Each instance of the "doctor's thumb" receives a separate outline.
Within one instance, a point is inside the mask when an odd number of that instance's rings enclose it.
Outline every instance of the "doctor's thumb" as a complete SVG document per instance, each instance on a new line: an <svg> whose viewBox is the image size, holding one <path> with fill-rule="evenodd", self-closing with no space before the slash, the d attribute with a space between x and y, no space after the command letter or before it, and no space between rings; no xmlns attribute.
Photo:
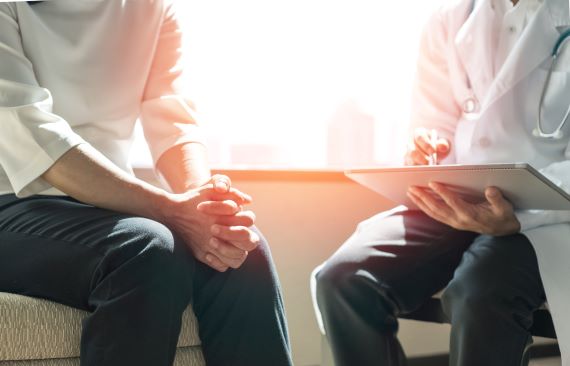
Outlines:
<svg viewBox="0 0 570 366"><path fill-rule="evenodd" d="M500 197L500 193L496 188L492 187L488 187L485 191L485 193L486 197L490 200L498 200Z"/></svg>
<svg viewBox="0 0 570 366"><path fill-rule="evenodd" d="M503 196L501 192L498 188L494 187L488 187L485 191L485 195L488 201L492 206L497 208L498 209L503 210L507 208L510 204L508 202Z"/></svg>
<svg viewBox="0 0 570 366"><path fill-rule="evenodd" d="M437 152L443 154L448 153L450 149L450 145L448 141L445 139L439 139L437 142Z"/></svg>

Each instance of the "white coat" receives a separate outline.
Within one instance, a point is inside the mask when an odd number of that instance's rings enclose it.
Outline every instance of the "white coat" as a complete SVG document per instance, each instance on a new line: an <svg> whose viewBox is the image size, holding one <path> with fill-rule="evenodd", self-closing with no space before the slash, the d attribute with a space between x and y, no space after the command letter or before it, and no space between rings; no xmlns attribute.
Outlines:
<svg viewBox="0 0 570 366"><path fill-rule="evenodd" d="M492 0L477 1L474 8L471 0L457 0L442 7L430 21L423 36L413 101L412 126L435 128L452 142L452 153L443 163L461 163L470 164L512 162L527 162L542 171L565 190L570 192L570 120L563 129L564 138L560 140L537 139L532 134L536 121L540 96L546 76L552 50L561 32L570 26L568 0L543 0L532 21L527 26L497 75L493 70L493 49L489 43L493 29L490 25L494 13ZM540 271L559 341L564 365L570 365L570 239L570 212L532 212L518 213L525 234L532 243L537 254ZM557 127L570 103L570 41L553 72L544 108L543 130L550 133Z"/></svg>

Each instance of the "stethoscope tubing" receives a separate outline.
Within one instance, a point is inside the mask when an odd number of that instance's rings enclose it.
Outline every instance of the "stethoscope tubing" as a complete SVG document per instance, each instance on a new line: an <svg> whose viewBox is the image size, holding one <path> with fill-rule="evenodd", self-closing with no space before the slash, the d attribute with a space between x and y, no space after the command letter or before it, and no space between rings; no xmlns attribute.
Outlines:
<svg viewBox="0 0 570 366"><path fill-rule="evenodd" d="M543 86L538 106L538 110L535 129L533 131L533 136L548 139L561 139L563 135L562 129L565 125L570 115L570 103L563 118L557 127L553 132L547 133L542 129L542 112L545 98L548 88L553 70L556 66L564 42L568 40L570 36L570 29L566 30L567 31L562 32L552 50L550 66Z"/></svg>
<svg viewBox="0 0 570 366"><path fill-rule="evenodd" d="M553 57L557 55L564 41L569 37L570 37L570 29L568 29L561 33L561 34L558 39L553 48L552 55Z"/></svg>
<svg viewBox="0 0 570 366"><path fill-rule="evenodd" d="M561 49L564 44L570 37L570 29L563 31L560 35L552 50L551 56L552 58L542 91L538 106L538 110L536 122L536 125L532 132L533 135L538 138L553 139L560 139L563 137L562 128L565 126L566 122L570 116L570 103L563 118L556 129L553 132L549 133L544 132L542 128L542 112L544 101L548 88L553 70L555 68ZM467 14L471 14L474 11L477 0L472 0ZM471 82L467 76L467 87L471 90Z"/></svg>

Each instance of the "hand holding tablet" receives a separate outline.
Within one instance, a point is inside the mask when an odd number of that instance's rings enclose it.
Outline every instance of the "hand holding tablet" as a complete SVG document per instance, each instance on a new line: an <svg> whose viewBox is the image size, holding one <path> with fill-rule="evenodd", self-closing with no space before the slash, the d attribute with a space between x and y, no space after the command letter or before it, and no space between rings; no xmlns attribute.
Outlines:
<svg viewBox="0 0 570 366"><path fill-rule="evenodd" d="M475 203L485 201L485 188L490 187L497 187L503 194L508 201L512 203L515 209L570 210L570 196L527 163L516 163L514 164L457 165L412 166L404 167L390 167L374 169L367 169L349 170L345 172L348 177L364 186L369 188L399 204L403 204L410 208L417 208L407 195L408 188L412 186L422 187L430 193L429 182L443 183L448 189L460 194L463 199Z"/></svg>

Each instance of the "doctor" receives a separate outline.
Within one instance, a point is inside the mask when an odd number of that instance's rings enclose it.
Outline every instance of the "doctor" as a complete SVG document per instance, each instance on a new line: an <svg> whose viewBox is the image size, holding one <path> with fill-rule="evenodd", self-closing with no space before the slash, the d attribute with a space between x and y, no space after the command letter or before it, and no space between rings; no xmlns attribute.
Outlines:
<svg viewBox="0 0 570 366"><path fill-rule="evenodd" d="M351 238L316 271L316 299L324 327L337 365L403 365L405 358L396 336L398 314L412 311L436 292L445 288L442 299L445 311L452 323L450 364L464 366L520 366L523 352L531 340L528 330L531 325L533 312L547 299L554 318L564 365L570 365L570 317L566 309L570 301L570 212L529 211L516 213L497 188L489 187L486 191L487 202L475 205L466 202L435 182L431 187L443 200L436 200L419 187L410 187L409 196L422 210L412 211L401 207L379 214L360 224ZM421 165L435 162L476 164L525 161L537 168L566 190L570 191L570 122L564 123L570 103L570 44L560 37L570 25L567 0L454 0L441 7L430 19L422 39L412 109L413 143L406 156L406 164ZM553 51L558 41L557 62L553 63Z"/></svg>

